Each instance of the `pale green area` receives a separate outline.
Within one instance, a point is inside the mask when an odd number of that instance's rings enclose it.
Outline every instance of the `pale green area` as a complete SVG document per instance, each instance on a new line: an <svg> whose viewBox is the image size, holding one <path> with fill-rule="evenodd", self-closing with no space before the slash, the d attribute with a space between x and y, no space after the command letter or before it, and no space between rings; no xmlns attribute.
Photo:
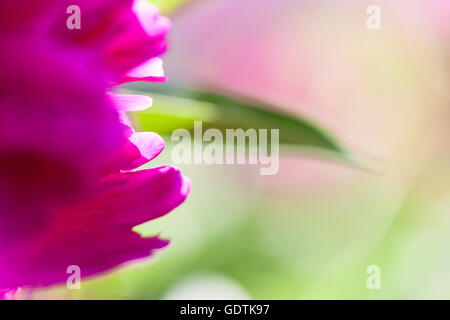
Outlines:
<svg viewBox="0 0 450 320"><path fill-rule="evenodd" d="M450 171L429 168L412 189L396 186L390 178L375 176L357 187L325 193L305 193L296 197L264 191L273 179L260 177L256 168L237 166L201 166L187 165L181 167L183 173L191 178L193 189L187 202L165 217L148 223L137 229L145 235L159 234L172 240L171 245L143 265L138 264L83 283L81 291L70 291L62 287L38 293L36 297L57 297L91 299L161 299L174 287L189 276L214 273L228 277L239 283L254 299L355 299L450 298L447 288L450 262L445 258L450 238L447 225L449 206L427 193L439 191L442 186L430 185L427 177L450 177ZM366 289L367 266L377 264L382 269L382 290ZM153 166L169 163L170 143L161 156L150 164ZM304 188L304 183L298 181L298 188ZM330 166L324 166L322 170L330 170Z"/></svg>
<svg viewBox="0 0 450 320"><path fill-rule="evenodd" d="M189 1L190 0L148 0L153 3L160 9L163 14L168 14L174 10L181 5Z"/></svg>

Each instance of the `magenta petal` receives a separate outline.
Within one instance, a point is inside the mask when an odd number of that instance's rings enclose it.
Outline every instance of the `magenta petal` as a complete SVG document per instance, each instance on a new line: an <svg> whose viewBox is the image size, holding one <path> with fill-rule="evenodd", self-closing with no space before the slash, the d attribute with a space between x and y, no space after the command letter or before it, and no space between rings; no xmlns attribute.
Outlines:
<svg viewBox="0 0 450 320"><path fill-rule="evenodd" d="M0 101L0 166L3 172L0 178L0 298L9 298L12 289L24 286L48 285L65 281L69 276L66 268L72 265L80 267L82 278L102 272L131 260L148 256L155 250L166 246L167 242L156 237L144 238L131 230L134 226L166 214L184 201L190 189L190 182L174 167L164 167L133 172L129 172L156 157L164 148L164 141L154 133L135 133L126 116L127 111L143 110L151 105L151 99L145 96L105 95L117 82L137 80L157 81L165 80L160 56L167 48L166 34L169 28L169 20L160 16L156 8L144 0L41 0L1 0L0 6L1 42L6 44L0 51L0 81L2 85ZM78 5L81 9L82 29L66 28L67 5Z"/></svg>
<svg viewBox="0 0 450 320"><path fill-rule="evenodd" d="M134 68L122 76L122 82L141 81L159 82L163 82L167 80L164 74L163 63L160 58L153 58L149 60Z"/></svg>
<svg viewBox="0 0 450 320"><path fill-rule="evenodd" d="M127 171L137 168L158 156L163 150L165 146L164 140L157 134L152 132L140 132L136 133L132 133L128 140L122 145L120 149L111 154L102 156L101 160L99 160L101 172L106 173L116 172L120 170Z"/></svg>
<svg viewBox="0 0 450 320"><path fill-rule="evenodd" d="M139 132L133 134L130 138L130 140L138 149L141 155L131 163L128 170L136 168L150 161L159 155L163 150L165 146L164 140L157 134L152 132ZM123 170L127 170L125 167Z"/></svg>
<svg viewBox="0 0 450 320"><path fill-rule="evenodd" d="M12 300L14 299L16 294L20 289L18 288L10 290L0 290L0 300Z"/></svg>
<svg viewBox="0 0 450 320"><path fill-rule="evenodd" d="M126 75L124 75L119 83L120 84L131 82L139 81L150 82L166 82L168 81L167 77L155 77L151 76L145 77L133 77Z"/></svg>
<svg viewBox="0 0 450 320"><path fill-rule="evenodd" d="M158 168L125 173L112 174L106 179L104 191L90 199L78 204L56 209L54 217L46 229L33 241L10 247L0 257L0 288L11 288L28 285L46 285L63 281L68 277L66 270L69 265L78 265L84 277L102 272L125 262L150 255L154 250L165 246L168 242L157 238L143 238L132 231L132 227L166 214L184 201L190 189L190 181L181 175L180 170L167 166Z"/></svg>
<svg viewBox="0 0 450 320"><path fill-rule="evenodd" d="M179 170L170 166L162 167L131 172L113 174L104 179L105 185L111 186L91 199L79 204L59 209L57 214L52 222L57 229L66 228L71 229L82 229L88 226L97 226L98 228L114 226L125 226L132 227L166 214L182 203L188 195L190 188L190 180L183 176Z"/></svg>
<svg viewBox="0 0 450 320"><path fill-rule="evenodd" d="M106 47L106 56L107 64L120 75L132 69L153 57L158 57L166 51L168 46L166 36L170 27L170 23L168 19L159 15L157 8L145 0L136 0L133 6L134 18L129 20L122 30L112 39L108 43ZM158 76L148 75L154 77L160 77Z"/></svg>
<svg viewBox="0 0 450 320"><path fill-rule="evenodd" d="M171 24L170 20L166 17L160 16L159 11L155 6L146 0L135 0L132 9L141 24L142 27L145 31L149 37L156 37L167 32L170 28Z"/></svg>
<svg viewBox="0 0 450 320"><path fill-rule="evenodd" d="M71 232L60 232L50 233L45 237L16 252L12 252L7 258L11 261L0 260L0 287L38 286L61 282L65 282L68 278L67 268L74 265L80 268L82 280L92 275L100 273L129 261L149 256L156 250L166 246L169 242L156 237L144 238L130 230L122 229L98 230L79 230Z"/></svg>
<svg viewBox="0 0 450 320"><path fill-rule="evenodd" d="M118 110L123 111L141 111L151 107L152 103L152 99L150 97L142 95L115 94L108 94L113 103L117 108Z"/></svg>

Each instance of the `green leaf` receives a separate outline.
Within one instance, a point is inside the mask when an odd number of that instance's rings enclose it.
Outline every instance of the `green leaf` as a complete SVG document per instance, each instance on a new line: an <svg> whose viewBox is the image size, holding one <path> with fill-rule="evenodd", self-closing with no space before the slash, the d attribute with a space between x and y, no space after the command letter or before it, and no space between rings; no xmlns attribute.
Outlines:
<svg viewBox="0 0 450 320"><path fill-rule="evenodd" d="M184 128L192 131L194 127L194 121L202 121L203 129L216 128L223 132L227 129L279 129L280 145L280 151L285 154L304 154L329 158L363 167L363 163L351 154L347 150L335 137L316 124L305 118L282 111L277 107L261 101L240 96L233 93L215 92L211 90L205 90L193 89L171 83L137 83L124 86L125 93L136 93L149 95L153 98L154 103L151 109L131 114L139 130L150 130L169 137L175 129Z"/></svg>

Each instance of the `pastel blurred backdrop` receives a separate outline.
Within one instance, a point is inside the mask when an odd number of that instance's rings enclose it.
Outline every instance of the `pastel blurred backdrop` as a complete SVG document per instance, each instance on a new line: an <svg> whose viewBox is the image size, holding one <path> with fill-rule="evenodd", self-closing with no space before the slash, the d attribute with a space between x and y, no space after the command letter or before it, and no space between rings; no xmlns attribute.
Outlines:
<svg viewBox="0 0 450 320"><path fill-rule="evenodd" d="M192 182L191 195L185 204L167 216L138 227L145 236L162 232L163 237L171 239L171 245L146 262L133 263L101 277L83 281L81 290L68 290L64 285L25 293L32 298L81 299L184 299L207 298L300 299L450 299L450 51L450 2L445 0L421 1L289 0L200 0L191 2L159 0L155 2L173 19L170 54L164 58L169 81L181 79L192 85L221 88L289 107L289 111L308 116L329 129L355 153L372 160L383 169L375 173L319 159L290 155L281 157L279 174L272 176L260 176L258 166L186 165L180 167ZM371 264L381 267L381 290L370 290L366 287L367 269ZM369 30L366 25L368 6L373 4L381 7L381 30ZM159 159L152 161L152 167L170 162L170 139L166 139L168 146ZM153 108L158 108L158 100L155 96Z"/></svg>

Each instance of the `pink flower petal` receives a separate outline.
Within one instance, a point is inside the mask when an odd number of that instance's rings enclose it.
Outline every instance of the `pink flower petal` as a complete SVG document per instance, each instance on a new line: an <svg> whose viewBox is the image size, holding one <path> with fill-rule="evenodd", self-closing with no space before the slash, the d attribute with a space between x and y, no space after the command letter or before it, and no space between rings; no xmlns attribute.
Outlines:
<svg viewBox="0 0 450 320"><path fill-rule="evenodd" d="M138 95L116 94L108 94L113 103L117 108L118 110L123 111L141 111L151 107L152 103L152 99L150 97L142 95Z"/></svg>
<svg viewBox="0 0 450 320"><path fill-rule="evenodd" d="M130 230L123 229L111 230L81 230L63 233L52 233L50 237L43 238L35 242L35 247L21 248L20 252L10 254L8 258L12 260L6 263L0 259L0 287L36 286L49 285L53 283L64 282L71 276L67 272L67 268L74 265L80 268L81 279L100 273L129 261L149 256L153 254L155 250L162 248L169 243L156 237L144 238Z"/></svg>
<svg viewBox="0 0 450 320"><path fill-rule="evenodd" d="M62 208L52 221L56 229L79 229L90 226L108 227L122 225L133 227L144 222L160 217L180 205L185 199L190 189L190 180L182 176L179 170L170 166L165 167L113 174L104 178L104 184L110 187L88 200L72 206Z"/></svg>
<svg viewBox="0 0 450 320"><path fill-rule="evenodd" d="M133 7L134 15L117 35L109 41L106 47L106 59L108 64L121 75L126 72L145 62L150 58L159 56L165 52L168 46L166 36L170 26L168 19L159 15L159 10L145 0L136 1ZM158 75L150 75L148 76L157 77L161 77Z"/></svg>
<svg viewBox="0 0 450 320"><path fill-rule="evenodd" d="M68 277L66 270L69 265L80 266L83 277L99 273L128 261L150 255L156 249L164 247L168 242L155 238L143 238L132 231L132 227L166 214L184 201L190 189L190 182L174 167L161 167L142 171L112 174L104 180L105 189L93 197L81 203L56 209L54 217L49 224L34 241L19 243L6 249L0 257L0 288L13 288L26 285L46 285L63 281Z"/></svg>
<svg viewBox="0 0 450 320"><path fill-rule="evenodd" d="M160 58L153 58L149 60L131 70L125 74L122 78L122 82L140 81L161 82L168 81L164 74L163 63Z"/></svg>
<svg viewBox="0 0 450 320"><path fill-rule="evenodd" d="M148 1L144 0L135 0L133 4L133 11L137 17L143 28L150 37L155 37L166 33L170 29L171 23L169 19L160 15L158 8L152 4Z"/></svg>
<svg viewBox="0 0 450 320"><path fill-rule="evenodd" d="M168 242L155 237L143 238L131 230L133 226L164 215L183 202L189 192L190 184L177 169L166 167L129 172L156 157L164 148L164 141L154 133L135 133L125 115L126 111L143 110L151 105L151 99L145 96L105 95L113 83L135 80L161 81L165 79L161 62L158 58L167 48L166 34L169 28L169 20L160 16L156 8L143 0L63 0L59 1L3 0L0 4L1 41L6 44L0 52L0 80L3 94L0 98L0 164L3 172L0 181L0 298L8 296L11 289L26 285L48 285L68 279L67 268L70 264L80 266L83 277L99 273L131 260L148 256L156 249L164 247ZM66 25L68 5L77 5L82 9L81 30L69 30Z"/></svg>
<svg viewBox="0 0 450 320"><path fill-rule="evenodd" d="M108 155L103 155L99 160L99 169L103 174L107 174L120 171L127 171L135 169L150 161L159 155L163 150L165 146L164 140L157 134L152 132L135 132L130 137L121 147L121 148Z"/></svg>
<svg viewBox="0 0 450 320"><path fill-rule="evenodd" d="M152 132L137 132L130 137L130 141L139 149L140 156L137 158L130 164L128 169L122 169L124 170L128 170L136 168L150 161L159 155L163 150L165 146L164 140L157 134Z"/></svg>
<svg viewBox="0 0 450 320"><path fill-rule="evenodd" d="M0 290L0 300L12 300L14 299L17 292L20 291L20 288L15 288L17 289L7 290Z"/></svg>

